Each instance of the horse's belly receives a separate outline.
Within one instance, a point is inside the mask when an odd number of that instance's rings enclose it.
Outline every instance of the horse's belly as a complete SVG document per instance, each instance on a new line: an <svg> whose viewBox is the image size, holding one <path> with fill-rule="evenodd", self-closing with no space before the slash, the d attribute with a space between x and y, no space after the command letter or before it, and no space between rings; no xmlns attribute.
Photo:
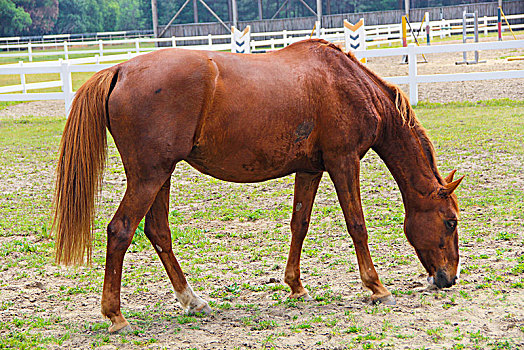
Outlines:
<svg viewBox="0 0 524 350"><path fill-rule="evenodd" d="M276 148L272 148L265 150L241 149L210 149L205 147L195 146L186 160L192 166L201 172L219 179L232 182L258 182L280 177L284 176L297 171L318 171L322 170L319 164L314 160L309 157L303 152L285 152Z"/></svg>

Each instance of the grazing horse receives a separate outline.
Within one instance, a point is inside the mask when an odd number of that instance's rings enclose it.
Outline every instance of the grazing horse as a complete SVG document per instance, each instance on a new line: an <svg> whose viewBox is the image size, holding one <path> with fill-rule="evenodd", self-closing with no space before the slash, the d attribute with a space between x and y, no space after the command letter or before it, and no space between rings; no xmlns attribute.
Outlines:
<svg viewBox="0 0 524 350"><path fill-rule="evenodd" d="M313 202L323 172L327 171L334 184L349 232L354 242L362 283L372 291L371 301L390 304L396 301L380 281L370 256L359 188L360 160L371 147L384 161L400 188L406 212L404 227L406 236L428 273L428 281L440 288L453 286L457 278L459 261L457 225L459 210L454 192L462 179L453 181L454 171L444 179L437 170L434 149L425 131L416 118L407 98L398 87L384 81L350 55L324 40L306 40L272 53L252 55L173 49L162 50L140 56L97 73L77 91L62 137L56 177L54 228L56 232L56 262L68 265L90 262L95 197L100 187L106 152L106 128L111 133L122 159L127 178L127 189L118 209L107 228L108 240L102 300L102 314L111 320L110 333L130 327L120 310L120 293L123 258L139 223L145 215L145 233L159 256L173 285L177 298L186 312L208 312L211 308L189 286L173 253L168 218L171 173L182 159L201 172L222 180L245 183L263 181L295 173L294 198L291 223L291 244L285 272L285 281L291 289L290 298L309 298L301 282L299 263L303 241L308 229Z"/></svg>

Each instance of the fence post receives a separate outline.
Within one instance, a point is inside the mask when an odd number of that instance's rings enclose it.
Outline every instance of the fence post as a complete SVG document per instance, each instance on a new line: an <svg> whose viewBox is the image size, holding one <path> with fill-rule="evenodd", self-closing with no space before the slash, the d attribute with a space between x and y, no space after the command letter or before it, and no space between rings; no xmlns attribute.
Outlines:
<svg viewBox="0 0 524 350"><path fill-rule="evenodd" d="M22 87L22 91L23 93L27 93L26 86L26 81L25 74L21 72L20 77ZM22 67L23 67L23 61L19 61L19 66Z"/></svg>
<svg viewBox="0 0 524 350"><path fill-rule="evenodd" d="M488 34L488 21L487 16L484 16L484 36L487 36Z"/></svg>
<svg viewBox="0 0 524 350"><path fill-rule="evenodd" d="M67 41L65 41L63 42L64 50L64 56L65 60L68 60L69 59L68 52L68 46Z"/></svg>
<svg viewBox="0 0 524 350"><path fill-rule="evenodd" d="M31 63L33 59L32 54L32 45L30 41L28 43L28 54L29 60Z"/></svg>
<svg viewBox="0 0 524 350"><path fill-rule="evenodd" d="M102 56L103 56L103 41L101 40L99 40L99 55Z"/></svg>
<svg viewBox="0 0 524 350"><path fill-rule="evenodd" d="M68 61L64 61L61 59L59 60L60 68L60 74L62 82L62 90L64 93L64 100L66 115L68 115L71 105L73 99L72 82L72 78L70 70L70 64Z"/></svg>
<svg viewBox="0 0 524 350"><path fill-rule="evenodd" d="M413 43L410 43L407 48L408 48L408 55L409 77L409 89L410 103L415 106L418 102L418 98L417 75L417 59L415 50L417 46Z"/></svg>
<svg viewBox="0 0 524 350"><path fill-rule="evenodd" d="M212 35L210 34L208 34L208 42L209 50L212 50Z"/></svg>
<svg viewBox="0 0 524 350"><path fill-rule="evenodd" d="M283 47L284 47L288 46L287 35L287 30L283 30Z"/></svg>
<svg viewBox="0 0 524 350"><path fill-rule="evenodd" d="M172 43L172 47L176 47L176 40L175 36L172 36L171 39Z"/></svg>
<svg viewBox="0 0 524 350"><path fill-rule="evenodd" d="M139 52L140 54L140 45L139 38L135 38L135 45L137 55Z"/></svg>

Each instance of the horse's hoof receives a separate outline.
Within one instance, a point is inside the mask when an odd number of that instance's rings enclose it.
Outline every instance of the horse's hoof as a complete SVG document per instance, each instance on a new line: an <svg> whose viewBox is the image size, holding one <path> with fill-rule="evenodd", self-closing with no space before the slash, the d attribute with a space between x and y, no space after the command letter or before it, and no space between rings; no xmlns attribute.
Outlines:
<svg viewBox="0 0 524 350"><path fill-rule="evenodd" d="M377 299L372 299L372 304L377 304L392 305L396 305L396 301L393 295L390 294L383 297L375 298Z"/></svg>
<svg viewBox="0 0 524 350"><path fill-rule="evenodd" d="M305 301L311 301L314 299L308 294L307 290L306 292L300 293L292 293L287 297L290 299L295 299Z"/></svg>
<svg viewBox="0 0 524 350"><path fill-rule="evenodd" d="M130 333L134 331L133 327L126 321L125 323L119 324L114 324L110 327L109 328L109 333L114 334L123 334Z"/></svg>
<svg viewBox="0 0 524 350"><path fill-rule="evenodd" d="M200 303L194 306L190 306L187 310L186 312L188 315L192 315L200 313L201 314L209 315L212 311L212 310L208 303L202 300L202 303Z"/></svg>

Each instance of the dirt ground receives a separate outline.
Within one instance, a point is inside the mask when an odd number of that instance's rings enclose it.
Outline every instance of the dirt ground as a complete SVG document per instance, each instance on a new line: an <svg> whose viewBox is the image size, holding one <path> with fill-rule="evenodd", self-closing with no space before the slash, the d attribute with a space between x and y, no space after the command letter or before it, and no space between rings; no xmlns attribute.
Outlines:
<svg viewBox="0 0 524 350"><path fill-rule="evenodd" d="M104 227L119 201L126 183L116 152L109 154L109 170L105 177L97 232L102 241L95 247L95 266L75 270L52 265L49 254L42 256L49 261L37 271L19 258L25 254L19 248L0 254L1 298L0 323L32 317L37 321L60 318L41 327L45 337L64 338L61 342L46 341L42 346L48 348L246 349L252 348L305 349L341 349L348 348L379 349L524 349L524 296L522 285L522 274L500 273L524 254L522 213L514 215L522 221L506 225L506 234L516 240L461 241L462 253L468 267L459 285L448 291L436 291L426 287L424 271L399 229L369 227L370 235L387 235L387 245L371 237L370 248L383 283L396 294L397 306L370 305L367 301L369 294L361 285L352 244L341 219L323 209L337 206L334 190L327 176L322 180L302 261L303 278L315 300L308 302L289 302L282 278L288 246L289 216L277 213L259 218L250 216L258 209L290 208L293 178L259 184L228 184L204 177L186 165L179 167L173 182L171 208L181 229L196 230L191 237L182 234L175 250L188 277L198 294L212 302L213 314L203 317L184 317L161 265L147 242L136 241L126 256L122 293L123 310L137 331L126 335L107 335L107 324L100 316L100 300L104 264ZM487 100L497 98L524 100L524 79L420 85L420 101L438 102ZM428 63L419 64L419 74L524 69L524 61L506 61L505 56L523 56L524 49L481 52L480 58L488 62L470 66L454 64L463 58L459 53L444 56L428 55ZM51 161L44 169L28 170L31 164L15 168L21 173L2 178L3 210L9 210L9 198L22 188L49 194L53 181ZM369 207L386 199L393 203L392 207L380 207L371 219L378 224L382 215L402 220L401 200L394 181L382 167L381 188L363 187ZM10 106L0 111L0 117L64 116L63 101L39 101ZM522 159L498 152L489 156L508 167L500 178L503 182L487 181L486 190L504 187L506 183L522 187L524 181L514 168L523 170ZM407 66L399 64L400 57L369 60L369 66L383 77L407 74ZM240 207L245 200L246 218L234 217L230 220L200 217L202 212L225 211L219 204L225 198ZM462 171L492 171L480 156L463 155ZM481 221L490 208L470 203L464 215ZM375 155L362 160L366 166L373 167L381 161ZM25 238L29 244L40 244L44 238L36 234ZM14 235L0 238L5 247L21 237ZM10 330L0 327L0 336L6 336ZM29 324L25 328L30 335L35 330ZM481 230L479 224L470 230ZM467 237L477 237L470 231Z"/></svg>

